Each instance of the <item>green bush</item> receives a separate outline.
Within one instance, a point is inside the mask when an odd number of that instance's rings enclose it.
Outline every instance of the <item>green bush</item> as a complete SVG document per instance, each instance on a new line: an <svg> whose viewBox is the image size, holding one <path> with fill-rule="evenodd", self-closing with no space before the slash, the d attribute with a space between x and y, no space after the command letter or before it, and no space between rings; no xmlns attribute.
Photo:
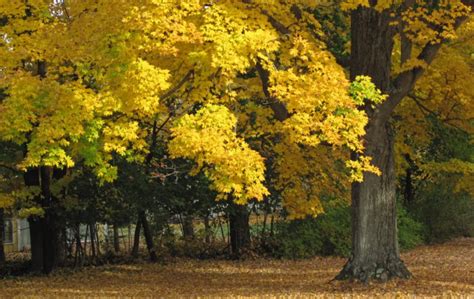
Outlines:
<svg viewBox="0 0 474 299"><path fill-rule="evenodd" d="M350 209L346 204L334 201L327 205L326 213L315 218L309 218L278 223L276 227L276 233L270 241L272 254L278 257L297 259L295 258L306 258L321 255L333 255L348 256L350 253L351 243L350 238L351 234L350 229Z"/></svg>
<svg viewBox="0 0 474 299"><path fill-rule="evenodd" d="M425 224L426 228L427 241L431 243L434 242L442 242L457 237L474 237L474 200L468 194L462 193L455 194L446 186L438 185L432 186L423 192L423 194L413 206L412 210L419 220Z"/></svg>
<svg viewBox="0 0 474 299"><path fill-rule="evenodd" d="M411 249L421 244L425 243L426 227L420 222L414 219L406 210L402 205L398 205L397 208L398 239L400 248L403 250Z"/></svg>
<svg viewBox="0 0 474 299"><path fill-rule="evenodd" d="M351 218L350 207L344 203L333 201L326 205L326 213L315 218L309 218L301 220L296 220L277 223L275 236L265 241L267 252L276 257L296 259L299 258L306 258L321 255L326 255L349 256L351 249ZM421 244L423 245L425 228L421 223L415 220L400 206L397 208L398 216L398 221L399 241L401 249L409 249Z"/></svg>
<svg viewBox="0 0 474 299"><path fill-rule="evenodd" d="M313 221L309 220L296 220L288 223L279 223L277 227L277 233L274 239L274 243L277 247L274 253L278 256L288 258L305 258L317 255L322 251L323 243L321 236L314 227Z"/></svg>

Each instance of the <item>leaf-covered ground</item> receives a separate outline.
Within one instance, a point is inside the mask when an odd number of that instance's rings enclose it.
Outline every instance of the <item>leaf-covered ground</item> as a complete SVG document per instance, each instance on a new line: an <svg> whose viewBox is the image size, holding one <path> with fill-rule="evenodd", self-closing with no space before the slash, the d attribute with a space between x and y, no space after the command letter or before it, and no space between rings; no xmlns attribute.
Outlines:
<svg viewBox="0 0 474 299"><path fill-rule="evenodd" d="M417 296L422 297L441 296L445 298L474 298L474 239L459 239L442 245L424 246L403 254L403 258L414 275L414 279L407 281L398 280L383 284L376 283L367 285L331 281L345 262L342 258L315 258L310 260L292 261L269 260L261 259L241 262L227 261L213 261L179 260L163 266L147 264L106 266L58 273L48 277L25 277L0 281L0 297L31 296L63 297L68 296L88 296L113 297L119 296L188 297L272 297L278 296L289 297L340 297L352 296L361 297L388 296L400 298Z"/></svg>

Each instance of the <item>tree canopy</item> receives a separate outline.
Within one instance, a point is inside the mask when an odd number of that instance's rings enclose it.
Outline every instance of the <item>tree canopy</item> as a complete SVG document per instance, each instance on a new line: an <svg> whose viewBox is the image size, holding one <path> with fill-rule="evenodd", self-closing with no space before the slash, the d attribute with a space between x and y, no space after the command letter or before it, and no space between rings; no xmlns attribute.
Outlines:
<svg viewBox="0 0 474 299"><path fill-rule="evenodd" d="M409 273L400 259L397 239L396 192L397 174L406 198L413 198L414 181L421 184L447 174L452 175L456 192L473 194L472 122L473 118L472 63L474 24L469 18L474 3L469 0L350 0L318 1L298 0L276 1L261 0L177 1L144 0L134 1L112 0L0 0L0 140L8 155L0 155L0 209L12 208L31 222L43 225L41 243L57 243L52 236L59 236L55 222L68 200L83 196L91 200L75 206L80 219L101 218L120 223L132 220L116 210L131 209L138 215L138 237L142 224L145 235L150 235L147 212L153 209L158 214L208 209L204 216L212 214L204 194L228 205L229 219L238 214L249 224L245 205L259 203L266 207L273 201L293 220L322 214L329 199L353 204L353 255L342 276L365 280L374 277L384 280L394 276L408 277ZM188 195L193 207L183 207L178 199ZM154 252L152 238L146 237L149 251ZM160 191L173 195L166 199L160 198ZM176 185L166 184L172 176ZM116 198L116 206L106 200Z"/></svg>

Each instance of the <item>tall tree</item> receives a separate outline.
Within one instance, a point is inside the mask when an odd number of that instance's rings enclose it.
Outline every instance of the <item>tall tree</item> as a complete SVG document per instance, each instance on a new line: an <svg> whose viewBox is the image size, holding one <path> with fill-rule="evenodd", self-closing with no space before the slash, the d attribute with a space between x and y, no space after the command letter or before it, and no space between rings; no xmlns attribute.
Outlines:
<svg viewBox="0 0 474 299"><path fill-rule="evenodd" d="M383 172L380 176L367 173L363 182L352 184L352 202L353 250L351 258L337 278L353 278L365 281L372 278L386 280L393 276L407 278L411 275L400 258L397 238L396 217L396 179L394 165L394 135L390 118L395 108L413 89L415 84L432 62L441 47L463 21L467 19L468 8L459 1L444 2L418 1L404 1L399 7L390 1L370 1L364 5L356 3L351 14L351 48L350 71L352 80L359 75L368 75L382 92L389 95L388 99L375 107L366 104L364 109L369 117L369 122L366 129L364 154L373 157L373 164ZM402 60L405 64L403 69L392 80L393 53L396 32L402 36L401 47ZM422 30L410 27L415 24L425 24ZM392 26L394 21L399 21L399 27ZM434 13L441 15L439 19L433 17Z"/></svg>

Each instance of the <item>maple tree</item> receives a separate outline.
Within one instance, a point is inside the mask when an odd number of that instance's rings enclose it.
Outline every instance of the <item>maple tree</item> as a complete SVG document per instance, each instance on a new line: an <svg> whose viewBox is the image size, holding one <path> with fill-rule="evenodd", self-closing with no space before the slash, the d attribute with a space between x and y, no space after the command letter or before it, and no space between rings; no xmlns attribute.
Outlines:
<svg viewBox="0 0 474 299"><path fill-rule="evenodd" d="M403 1L399 4L392 1L367 1L363 3L356 3L350 8L355 8L351 15L351 78L363 74L371 76L378 87L390 97L375 109L365 106L370 119L365 137L367 154L374 157L373 163L383 172L380 177L368 174L362 183L353 185L352 193L353 219L353 255L339 275L339 278L353 277L364 281L374 277L384 280L394 276L409 278L410 274L400 259L396 233L395 198L395 183L393 143L393 132L391 127L390 118L394 110L413 88L415 84L435 57L444 42L453 36L454 30L466 20L470 3L438 1ZM398 32L402 68L395 75L392 68L393 62L394 40ZM393 24L398 21L398 27Z"/></svg>
<svg viewBox="0 0 474 299"><path fill-rule="evenodd" d="M331 5L351 11L351 39L350 78L346 77L345 69L328 49L320 22L314 17L313 10L327 1L305 1L222 0L211 4L198 1L45 1L1 1L0 86L7 96L0 104L0 139L24 146L25 157L17 166L25 172L25 186L36 186L36 209L30 209L31 239L41 245L33 253L34 266L48 273L55 266L54 248L47 247L57 242L54 206L57 198L50 186L79 164L91 167L100 181L109 182L117 178L117 168L113 159L119 156L129 162L149 162L157 138L164 139L171 157L194 160L196 165L191 174L205 173L220 200L230 198L240 204L263 199L272 192L280 193L285 208L294 219L323 213L320 197L326 194L345 196L352 181L353 229L353 255L339 277L366 280L373 277L384 279L394 276L408 277L409 273L400 260L396 235L393 139L389 118L396 106L406 97L446 40L455 37L455 31L469 14L469 1L329 1ZM392 78L392 55L396 38L400 40L402 69Z"/></svg>
<svg viewBox="0 0 474 299"><path fill-rule="evenodd" d="M114 155L120 155L131 161L143 161L149 151L146 143L147 131L156 130L156 123L161 120L167 125L170 116L179 120L172 126L170 150L174 157L193 158L210 178L215 189L222 194L230 193L241 204L252 198L261 199L269 192L263 184L265 167L261 156L243 138L266 133L263 129L246 131L247 136L239 136L236 132L238 109L253 109L267 130L290 143L292 138L304 140L309 146L316 146L322 142L338 147L344 146L360 151L365 117L347 91L349 84L342 69L312 36L306 23L312 20L307 12L302 19L295 19L308 29L283 38L267 15L270 11L283 17L282 8L290 9L290 5L275 6L264 3L245 3L224 2L203 8L199 1L185 3L144 1L140 4L88 1L82 2L10 1L3 4L2 51L2 87L6 89L7 98L2 101L0 126L2 139L26 146L25 157L18 167L26 171L24 183L28 186L40 186L38 204L47 211L44 217L31 216L32 241L42 243L41 250L33 251L33 260L43 255L48 264L43 267L40 257L37 267L47 272L53 267L54 249L44 247L55 243L53 202L54 196L51 191L51 179L61 176L60 169L72 168L78 161L93 168L100 180L109 181L116 177L116 168L110 163ZM316 196L303 208L297 202L304 183L300 180L295 188L287 188L288 206L303 213L321 213ZM270 107L284 107L268 96L281 94L288 103L288 110L292 115L285 124L274 129ZM367 158L350 164L354 169L370 168ZM322 84L316 90L310 80L318 80ZM300 179L310 171L298 168ZM241 76L259 72L264 83L256 76ZM278 72L271 72L278 57ZM249 100L247 107L241 108L241 100ZM298 89L291 89L290 82L300 85ZM280 151L283 156L288 152L281 146ZM298 101L303 96L309 103ZM198 111L190 116L189 109ZM297 94L306 89L307 95ZM41 223L36 230L35 221Z"/></svg>

